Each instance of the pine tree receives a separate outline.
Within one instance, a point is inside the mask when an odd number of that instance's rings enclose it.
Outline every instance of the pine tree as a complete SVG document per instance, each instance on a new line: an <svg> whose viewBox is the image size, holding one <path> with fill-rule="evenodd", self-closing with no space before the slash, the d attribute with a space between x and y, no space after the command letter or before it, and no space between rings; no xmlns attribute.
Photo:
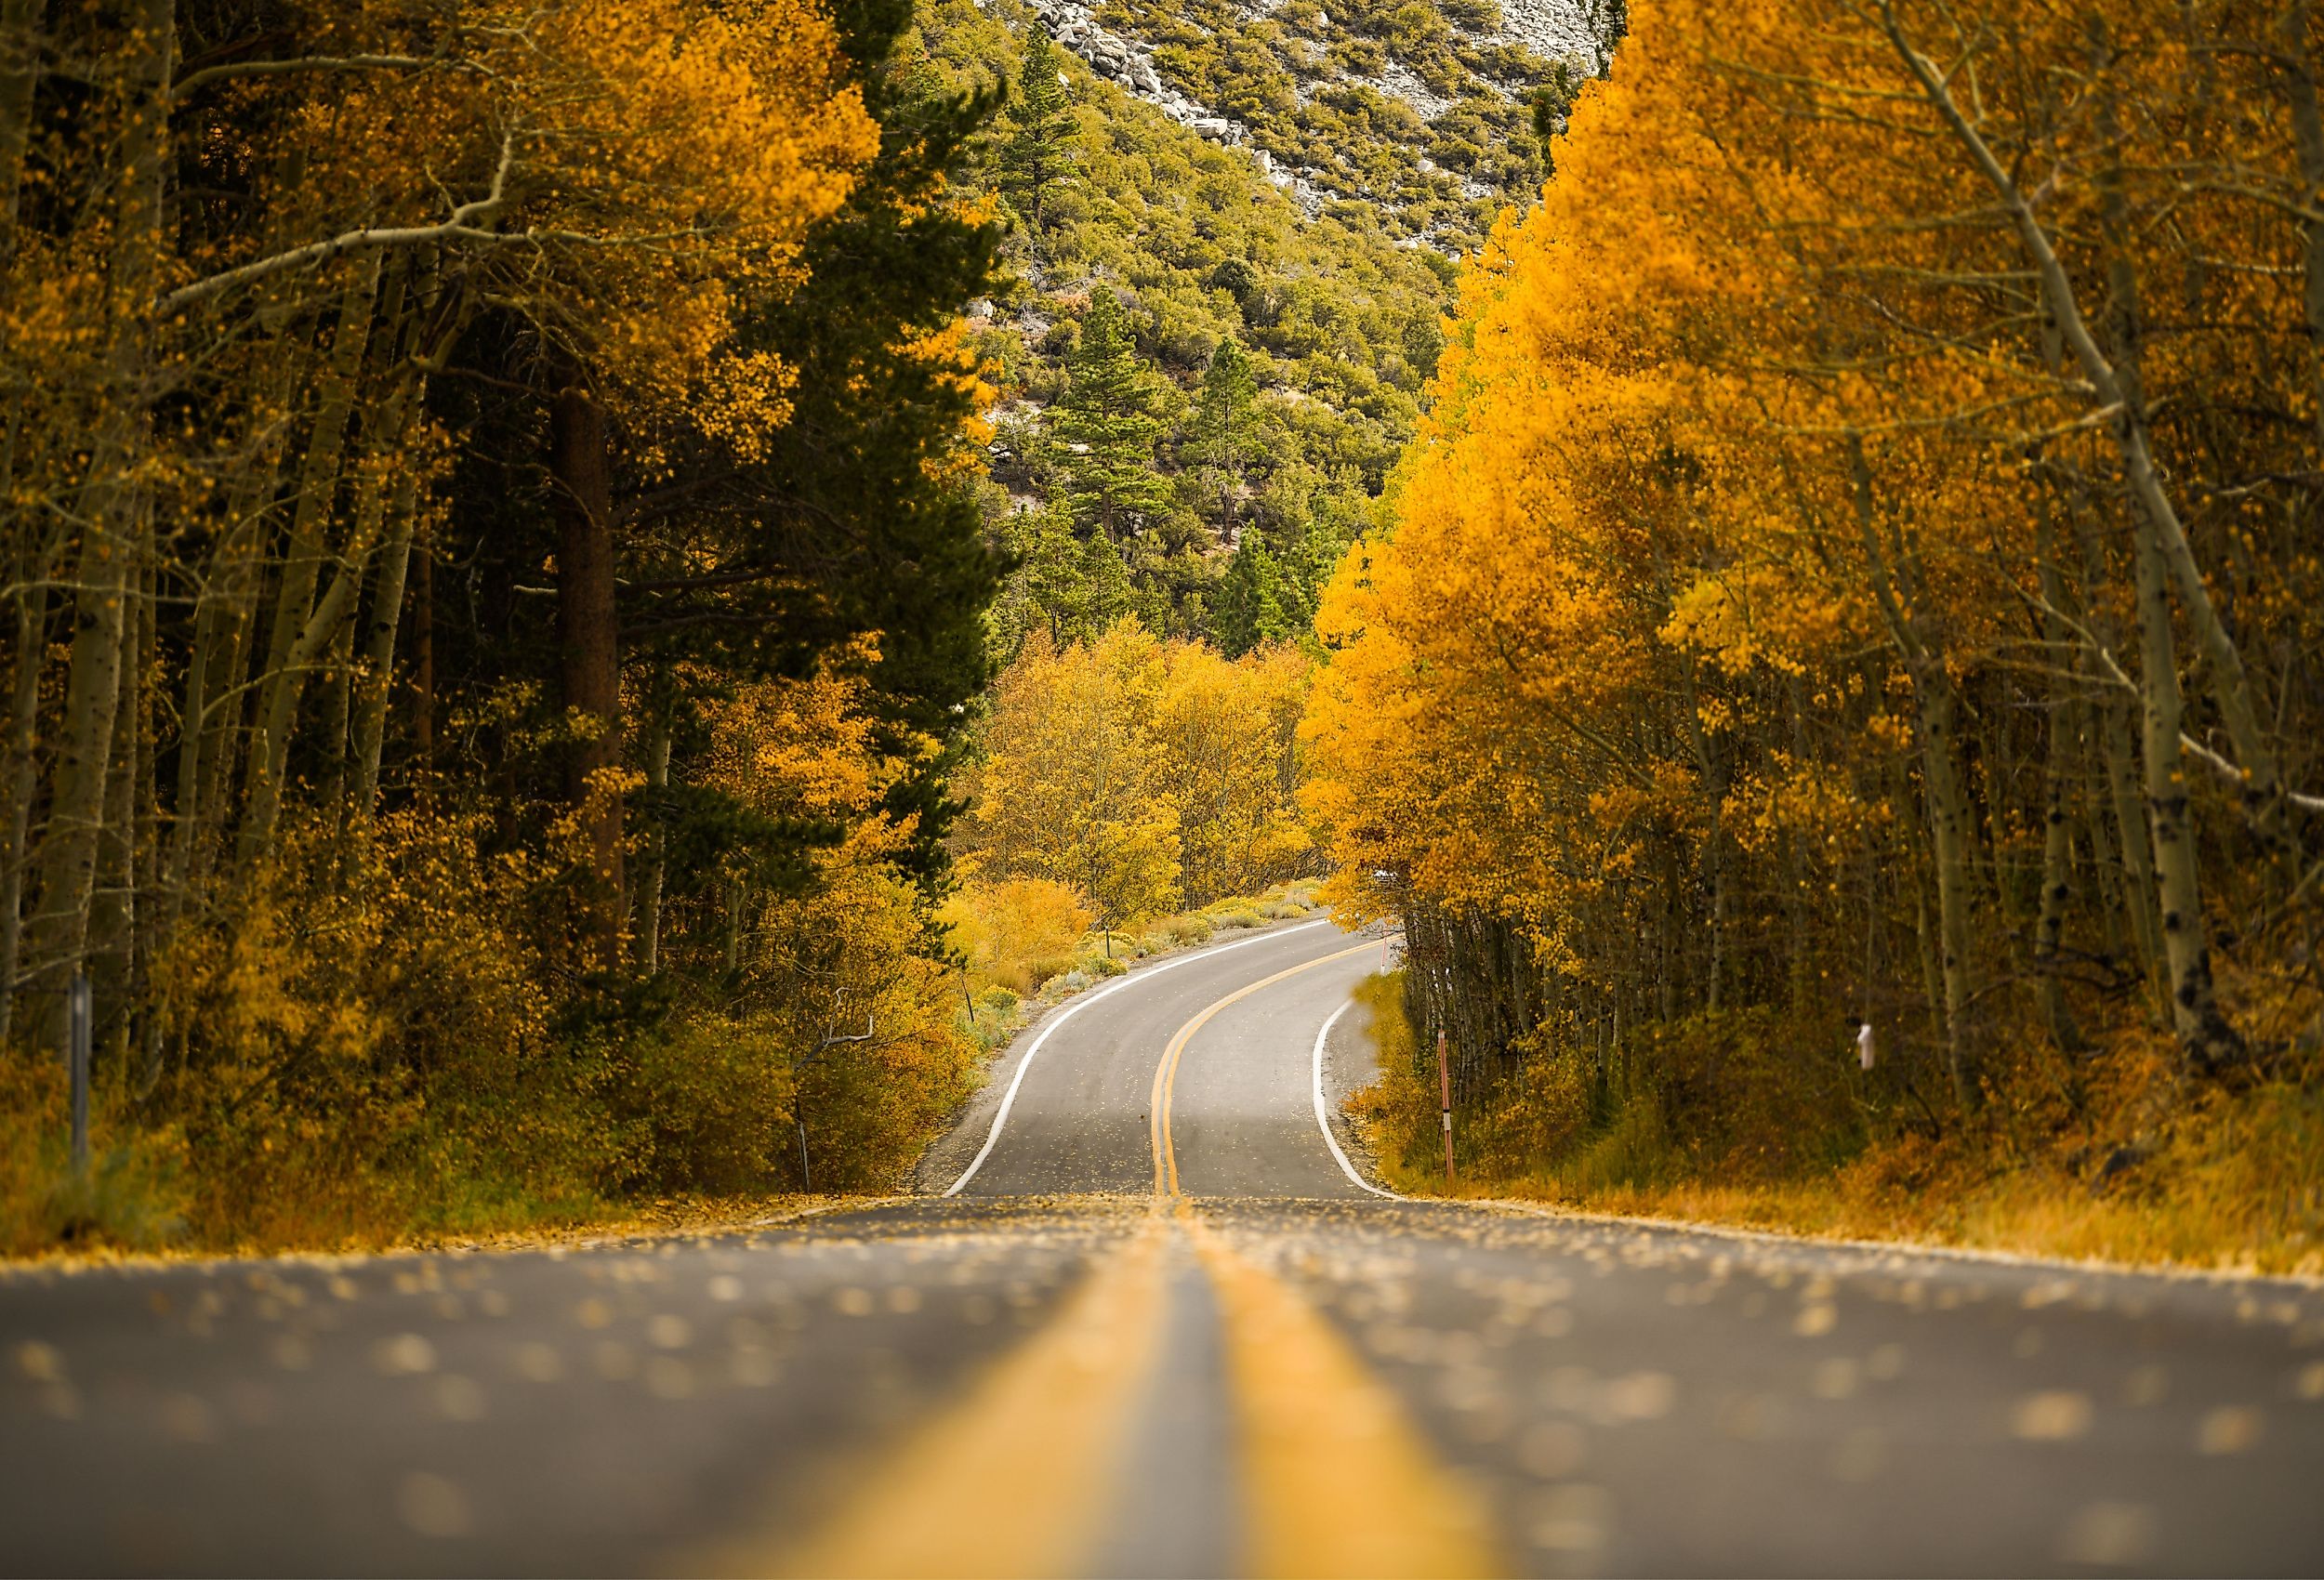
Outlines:
<svg viewBox="0 0 2324 1580"><path fill-rule="evenodd" d="M1207 370L1191 424L1186 456L1199 468L1203 495L1213 513L1211 523L1221 543L1236 542L1238 508L1248 480L1248 468L1264 454L1259 433L1256 382L1247 352L1230 337L1219 345Z"/></svg>
<svg viewBox="0 0 2324 1580"><path fill-rule="evenodd" d="M1282 566L1268 547L1261 532L1255 530L1245 533L1220 586L1212 637L1222 652L1235 658L1256 647L1289 639L1305 630L1308 624L1299 588L1285 573Z"/></svg>
<svg viewBox="0 0 2324 1580"><path fill-rule="evenodd" d="M1067 359L1069 387L1058 406L1052 428L1063 451L1058 460L1071 481L1070 502L1077 523L1095 527L1111 542L1142 527L1145 517L1167 508L1170 494L1156 468L1154 445L1164 426L1161 391L1156 377L1138 357L1126 313L1111 291L1101 286L1094 294L1076 350Z"/></svg>
<svg viewBox="0 0 2324 1580"><path fill-rule="evenodd" d="M1001 153L1001 189L1037 242L1048 197L1056 187L1071 179L1077 155L1077 131L1063 72L1060 56L1045 30L1034 28L1023 56L1018 93L1006 112L1013 130Z"/></svg>

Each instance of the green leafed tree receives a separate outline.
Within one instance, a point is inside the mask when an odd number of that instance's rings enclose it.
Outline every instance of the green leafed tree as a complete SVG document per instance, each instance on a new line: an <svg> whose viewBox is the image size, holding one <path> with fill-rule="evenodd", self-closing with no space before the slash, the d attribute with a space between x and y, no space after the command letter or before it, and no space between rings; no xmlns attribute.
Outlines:
<svg viewBox="0 0 2324 1580"><path fill-rule="evenodd" d="M1269 548L1261 531L1246 532L1218 588L1212 633L1217 645L1231 658L1265 644L1291 639L1306 631L1308 622L1301 589Z"/></svg>
<svg viewBox="0 0 2324 1580"><path fill-rule="evenodd" d="M1257 402L1257 385L1247 351L1231 337L1219 343L1207 371L1189 426L1185 458L1197 469L1206 515L1221 542L1234 543L1250 469L1263 455Z"/></svg>
<svg viewBox="0 0 2324 1580"><path fill-rule="evenodd" d="M1171 493L1156 467L1155 442L1166 425L1161 382L1138 355L1127 314L1111 290L1100 286L1093 296L1077 348L1067 362L1068 388L1057 406L1051 428L1062 452L1058 460L1071 481L1070 504L1076 522L1114 542L1142 529L1147 518L1167 510Z"/></svg>
<svg viewBox="0 0 2324 1580"><path fill-rule="evenodd" d="M1060 55L1045 30L1035 27L1023 52L1017 94L1006 112L1011 129L1001 151L1001 187L1006 197L1037 240L1041 230L1047 200L1055 188L1071 179L1077 161L1077 133Z"/></svg>

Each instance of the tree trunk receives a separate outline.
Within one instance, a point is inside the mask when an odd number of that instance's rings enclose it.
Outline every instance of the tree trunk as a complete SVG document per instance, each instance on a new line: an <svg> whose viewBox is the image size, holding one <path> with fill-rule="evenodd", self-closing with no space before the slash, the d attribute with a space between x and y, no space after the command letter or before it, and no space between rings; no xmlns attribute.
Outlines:
<svg viewBox="0 0 2324 1580"><path fill-rule="evenodd" d="M610 471L604 411L576 378L552 397L552 469L560 526L558 629L562 652L561 690L568 723L576 733L568 758L568 798L584 823L592 870L585 904L593 954L601 969L614 970L619 963L622 919L622 800L609 776L620 764L619 664Z"/></svg>
<svg viewBox="0 0 2324 1580"><path fill-rule="evenodd" d="M362 269L341 295L332 349L300 477L270 631L257 721L251 736L246 796L237 849L237 864L245 868L271 845L281 805L291 729L306 677L294 656L308 625L324 558L326 528L338 491L344 441L369 338L380 269L376 257Z"/></svg>
<svg viewBox="0 0 2324 1580"><path fill-rule="evenodd" d="M27 577L29 584L19 596L17 617L17 668L11 693L6 757L0 759L0 794L5 794L5 823L0 823L0 1047L5 1047L11 1023L21 941L23 882L27 869L31 809L37 784L36 733L39 683L46 663L48 590L34 577Z"/></svg>
<svg viewBox="0 0 2324 1580"><path fill-rule="evenodd" d="M114 1041L126 1030L136 900L135 797L141 748L139 665L137 662L145 611L141 573L133 573L132 595L122 626L112 753L104 787L99 843L97 881L92 894L87 968L92 982L94 1013L92 1022L99 1047Z"/></svg>
<svg viewBox="0 0 2324 1580"><path fill-rule="evenodd" d="M435 752L434 710L435 691L433 625L433 552L424 526L416 537L417 573L412 600L412 664L411 776L416 790L423 797L431 794Z"/></svg>
<svg viewBox="0 0 2324 1580"><path fill-rule="evenodd" d="M2067 775L2073 761L2079 702L2065 673L2064 655L2073 651L2064 622L2065 584L2054 560L2054 530L2051 512L2045 509L2040 522L2039 578L2046 606L2043 621L2045 643L2059 659L2061 677L2051 684L2044 758L2044 843L2032 963L2040 1006L2053 1040L2062 1050L2076 1051L2085 1046L2066 997L2060 968L2067 911L2071 898L2072 822L2067 808Z"/></svg>
<svg viewBox="0 0 2324 1580"><path fill-rule="evenodd" d="M1932 860L1938 898L1936 953L1943 991L1948 1074L1961 1112L1974 1112L1979 1099L1974 1030L1968 1020L1974 993L1970 964L1973 812L1957 756L1959 701L1936 639L1923 630L1917 612L1901 601L1898 578L1879 541L1870 469L1860 439L1851 437L1849 445L1857 525L1875 599L1913 682Z"/></svg>
<svg viewBox="0 0 2324 1580"><path fill-rule="evenodd" d="M2081 309L2073 283L2033 204L1950 92L1949 80L1939 65L1912 47L1893 10L1885 15L1884 27L1900 58L2014 223L2056 329L2074 354L2093 408L2106 415L2134 500L2139 534L2161 555L2167 574L2209 663L2209 688L2239 761L2242 810L2271 861L2290 872L2296 854L2288 827L2286 786L2238 647L2217 613L2147 439L2147 417L2136 369L2138 296L2125 244L2132 227L2122 193L2119 163L2100 169L2098 179L2115 311L2129 330L2115 336L2119 362L2102 349ZM2122 143L2110 89L2096 96L2103 147L2119 151ZM2103 86L2105 47L2101 39L2093 41Z"/></svg>
<svg viewBox="0 0 2324 1580"><path fill-rule="evenodd" d="M1941 671L1926 685L1916 676L1924 784L1938 897L1938 948L1945 999L1948 1071L1957 1101L1966 1113L1977 1107L1978 1092L1971 1014L1970 917L1972 810L1955 754L1959 702Z"/></svg>
<svg viewBox="0 0 2324 1580"><path fill-rule="evenodd" d="M337 623L324 647L321 678L323 693L315 725L323 771L317 802L334 820L345 823L349 743L353 709L352 695L356 611L360 597L360 586L349 599L345 615ZM351 566L342 574L356 574Z"/></svg>
<svg viewBox="0 0 2324 1580"><path fill-rule="evenodd" d="M0 262L13 256L23 171L31 135L46 0L0 0Z"/></svg>
<svg viewBox="0 0 2324 1580"><path fill-rule="evenodd" d="M648 978L658 973L662 904L667 858L667 795L672 739L671 700L667 672L657 677L653 717L647 750L647 782L654 825L649 838L646 867L640 880L639 930L639 966Z"/></svg>
<svg viewBox="0 0 2324 1580"><path fill-rule="evenodd" d="M2217 1010L2210 965L2188 796L2180 742L2184 706L2177 672L2166 572L2157 546L2142 537L2137 551L2137 586L2144 692L2144 755L2146 797L2162 912L2161 921L2173 1026L2187 1061L2198 1073L2211 1073L2242 1058L2242 1043Z"/></svg>
<svg viewBox="0 0 2324 1580"><path fill-rule="evenodd" d="M113 63L126 105L111 265L113 309L106 333L103 415L92 446L74 580L74 636L39 874L37 907L28 928L40 1006L39 1041L61 1047L68 980L85 964L106 783L113 751L129 569L143 559L142 533L149 523L137 459L147 444L151 317L147 309L159 283L163 208L168 167L168 86L175 59L174 0L137 0L128 45Z"/></svg>
<svg viewBox="0 0 2324 1580"><path fill-rule="evenodd" d="M438 343L421 348L422 321L439 306L435 257L431 255L412 262L408 278L418 283L415 311L403 315L405 276L398 279L388 317L403 316L403 331L396 338L387 419L381 426L385 444L375 447L375 467L383 454L394 457L395 481L385 505L387 525L368 622L361 633L352 729L352 782L349 823L366 823L375 815L388 700L393 674L396 635L402 621L413 537L416 523L418 477L404 453L425 399L425 377L411 366L416 352L427 365L437 365L449 352L456 326L446 328ZM367 480L368 499L377 501L382 483L376 474Z"/></svg>
<svg viewBox="0 0 2324 1580"><path fill-rule="evenodd" d="M354 778L350 809L352 821L368 822L376 812L389 697L394 666L395 639L404 601L416 508L416 480L407 472L399 479L390 511L392 523L382 549L369 622L364 636L354 735Z"/></svg>
<svg viewBox="0 0 2324 1580"><path fill-rule="evenodd" d="M2324 193L2324 109L2320 109L2309 29L2310 0L2287 0L2278 24L2278 38L2290 60L2281 73L2308 216L2300 224L2303 256L2303 295L2314 423L2319 445L2324 445L2324 217L2317 217L2315 206Z"/></svg>

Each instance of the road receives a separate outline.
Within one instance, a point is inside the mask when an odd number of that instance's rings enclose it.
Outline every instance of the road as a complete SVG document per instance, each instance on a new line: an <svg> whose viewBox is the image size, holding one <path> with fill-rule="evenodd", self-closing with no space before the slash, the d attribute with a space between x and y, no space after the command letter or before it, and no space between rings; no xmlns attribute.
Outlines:
<svg viewBox="0 0 2324 1580"><path fill-rule="evenodd" d="M1318 1127L1317 1061L1336 1086L1362 1076L1361 1013L1340 1014L1380 945L1316 925L1283 928L1147 965L1053 1009L1001 1056L990 1089L922 1167L919 1195L727 1233L512 1253L261 1260L0 1276L0 1569L14 1573L752 1573L998 1574L2316 1573L2324 1569L2324 1289L2283 1282L2171 1278L1890 1248L1841 1246L1377 1195Z"/></svg>

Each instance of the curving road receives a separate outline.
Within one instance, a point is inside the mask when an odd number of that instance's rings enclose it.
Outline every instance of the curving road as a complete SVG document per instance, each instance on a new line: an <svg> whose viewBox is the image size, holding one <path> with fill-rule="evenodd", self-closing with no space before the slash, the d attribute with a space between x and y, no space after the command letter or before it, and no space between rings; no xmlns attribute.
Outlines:
<svg viewBox="0 0 2324 1580"><path fill-rule="evenodd" d="M1360 1016L1340 1013L1380 946L1309 923L1154 962L1054 1009L1002 1056L985 1096L926 1160L916 1198L729 1233L519 1253L251 1261L0 1276L0 1569L8 1573L2315 1573L2324 1568L2324 1293L2312 1284L2150 1276L1889 1248L1843 1246L1382 1197L1333 1152L1317 1102L1365 1076Z"/></svg>

